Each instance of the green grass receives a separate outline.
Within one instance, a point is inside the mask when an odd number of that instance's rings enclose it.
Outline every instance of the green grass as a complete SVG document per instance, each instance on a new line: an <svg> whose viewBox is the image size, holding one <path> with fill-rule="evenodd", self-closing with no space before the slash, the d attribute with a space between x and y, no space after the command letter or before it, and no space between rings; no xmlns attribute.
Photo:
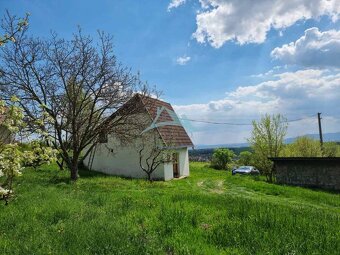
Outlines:
<svg viewBox="0 0 340 255"><path fill-rule="evenodd" d="M77 183L68 182L68 172L58 172L55 166L45 166L40 170L26 169L22 177L17 178L15 185L15 196L8 206L0 203L0 254L162 254L340 254L340 194L265 183L261 178L257 180L251 177L241 176L232 176L223 171L212 170L200 163L191 163L191 176L185 179L166 182L155 182L151 183L141 180L130 180L81 171L81 177Z"/></svg>

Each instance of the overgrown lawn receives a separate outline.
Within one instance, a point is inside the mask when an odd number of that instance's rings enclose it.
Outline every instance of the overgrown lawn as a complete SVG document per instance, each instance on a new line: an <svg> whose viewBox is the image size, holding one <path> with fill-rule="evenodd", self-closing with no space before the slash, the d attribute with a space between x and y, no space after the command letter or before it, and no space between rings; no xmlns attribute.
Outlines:
<svg viewBox="0 0 340 255"><path fill-rule="evenodd" d="M45 166L37 171L26 169L22 177L17 178L15 185L15 196L8 206L0 203L0 254L193 254L340 254L340 195L335 193L269 184L262 180L244 176L233 176L229 173L210 169L201 163L191 163L191 176L185 179L152 183L142 180L131 180L84 171L80 172L81 177L77 183L68 182L68 172L59 172L55 166Z"/></svg>

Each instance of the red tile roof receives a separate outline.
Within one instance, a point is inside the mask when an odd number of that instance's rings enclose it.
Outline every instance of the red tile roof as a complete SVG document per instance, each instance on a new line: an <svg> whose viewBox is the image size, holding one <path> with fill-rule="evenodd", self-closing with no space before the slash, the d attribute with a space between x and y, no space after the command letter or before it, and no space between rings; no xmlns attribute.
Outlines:
<svg viewBox="0 0 340 255"><path fill-rule="evenodd" d="M172 147L192 147L194 146L190 138L184 128L181 124L173 108L169 103L154 98L143 96L138 94L131 100L135 100L138 102L142 101L143 105L146 109L152 120L157 124L161 126L156 127L161 137L166 145ZM157 111L162 109L158 118L157 117ZM165 124L163 127L161 123ZM167 121L169 123L163 123Z"/></svg>

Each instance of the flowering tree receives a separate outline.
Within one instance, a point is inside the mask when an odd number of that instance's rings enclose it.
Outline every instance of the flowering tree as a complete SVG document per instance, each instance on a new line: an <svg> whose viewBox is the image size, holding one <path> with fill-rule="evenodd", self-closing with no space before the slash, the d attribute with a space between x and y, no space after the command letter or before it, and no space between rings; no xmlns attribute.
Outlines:
<svg viewBox="0 0 340 255"><path fill-rule="evenodd" d="M33 167L35 169L44 164L49 164L56 160L57 155L58 151L48 146L42 142L38 141L34 141L30 143L30 149L24 153L25 156L24 165L27 166Z"/></svg>
<svg viewBox="0 0 340 255"><path fill-rule="evenodd" d="M12 190L13 177L21 175L22 165L21 167L22 157L22 153L19 149L17 143L14 142L14 134L18 132L24 125L23 118L23 114L21 108L17 106L18 99L15 97L11 97L11 105L7 106L3 101L0 101L0 115L5 117L1 124L3 129L6 130L6 137L2 137L0 140L0 177L4 177L4 183L0 184L0 196L5 199L7 205L8 198Z"/></svg>
<svg viewBox="0 0 340 255"><path fill-rule="evenodd" d="M5 176L5 181L0 187L0 196L6 201L6 205L8 203L8 199L10 195L12 192L12 186L14 177L22 175L21 174L22 165L21 167L22 158L22 154L19 149L17 144L10 144L5 146L5 148L0 155L0 176Z"/></svg>
<svg viewBox="0 0 340 255"><path fill-rule="evenodd" d="M56 151L46 146L38 146L38 143L33 143L32 150L23 152L19 149L19 145L15 141L15 135L25 127L23 110L20 106L21 103L16 96L12 96L7 105L4 100L0 100L0 177L3 183L0 183L0 198L4 199L8 204L8 199L12 191L13 181L14 177L21 175L22 166L25 160L26 164L30 164L34 167L44 163L49 163L54 160ZM16 41L15 37L19 35L28 25L28 13L24 19L15 18L17 17L12 16L7 12L3 20L9 25L3 28L5 32L4 36L0 36L0 47L9 42L15 43ZM46 116L45 111L41 111L44 113L41 118L37 120L39 126L44 128L37 128L42 137L46 136L45 130L46 124L49 120ZM0 75L4 75L3 70L0 70ZM1 90L4 87L0 87Z"/></svg>

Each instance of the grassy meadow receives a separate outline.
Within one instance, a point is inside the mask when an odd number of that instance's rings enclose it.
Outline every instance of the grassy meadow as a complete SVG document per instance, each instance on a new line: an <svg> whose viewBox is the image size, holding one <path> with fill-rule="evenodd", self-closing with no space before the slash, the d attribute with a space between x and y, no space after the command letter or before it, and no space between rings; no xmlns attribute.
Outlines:
<svg viewBox="0 0 340 255"><path fill-rule="evenodd" d="M26 169L21 177L17 178L15 184L15 196L7 207L0 200L0 254L169 254L340 254L340 195L335 193L270 184L254 177L240 176L231 176L230 172L218 171L208 168L202 163L191 163L191 176L185 179L152 183L142 180L131 180L84 171L80 172L81 178L75 184L68 181L68 172L57 171L55 166L43 166L40 170Z"/></svg>

